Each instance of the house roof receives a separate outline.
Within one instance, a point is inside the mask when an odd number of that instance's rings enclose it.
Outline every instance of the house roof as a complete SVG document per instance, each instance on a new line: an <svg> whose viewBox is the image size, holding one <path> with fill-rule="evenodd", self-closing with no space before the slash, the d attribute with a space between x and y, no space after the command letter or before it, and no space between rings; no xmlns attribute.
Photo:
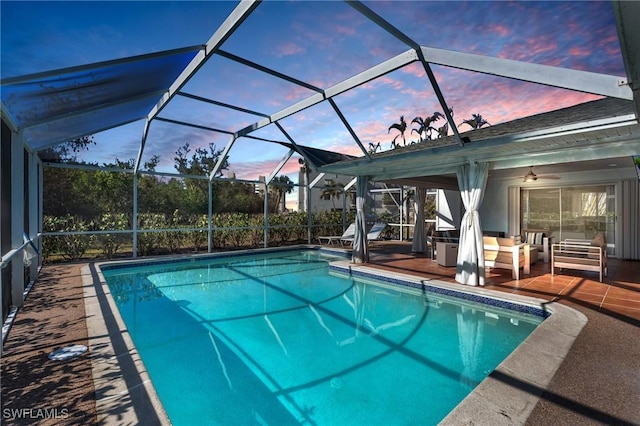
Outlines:
<svg viewBox="0 0 640 426"><path fill-rule="evenodd" d="M374 180L395 181L408 183L410 177L415 185L421 180L434 183L447 181L442 176L454 175L459 165L469 161L489 161L493 170L500 169L573 162L636 155L640 152L640 127L634 113L634 102L610 98L593 101L496 125L469 131L461 134L466 142L461 147L453 136L410 145L374 155L372 161L361 158L334 163L321 168L323 172L370 176Z"/></svg>

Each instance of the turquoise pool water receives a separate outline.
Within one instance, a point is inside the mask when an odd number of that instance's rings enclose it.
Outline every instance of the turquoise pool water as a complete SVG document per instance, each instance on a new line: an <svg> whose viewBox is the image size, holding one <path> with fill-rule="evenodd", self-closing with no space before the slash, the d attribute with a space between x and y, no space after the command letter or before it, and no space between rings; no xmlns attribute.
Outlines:
<svg viewBox="0 0 640 426"><path fill-rule="evenodd" d="M130 267L101 268L106 281L173 425L275 425L302 424L325 425L436 425L542 321L541 317L387 284L330 273L327 261L338 259L313 249L194 260L188 262Z"/></svg>

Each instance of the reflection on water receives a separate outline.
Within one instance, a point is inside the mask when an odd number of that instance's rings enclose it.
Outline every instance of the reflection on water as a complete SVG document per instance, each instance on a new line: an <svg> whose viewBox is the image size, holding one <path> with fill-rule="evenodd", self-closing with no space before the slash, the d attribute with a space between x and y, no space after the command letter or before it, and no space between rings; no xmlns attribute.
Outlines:
<svg viewBox="0 0 640 426"><path fill-rule="evenodd" d="M422 424L436 424L529 334L541 320L500 310L485 311L484 306L390 286L330 275L326 263L307 253L303 256L287 253L265 259L247 259L169 268L157 268L149 272L137 271L128 278L119 270L114 281L105 274L126 323L173 424L243 424L261 422L272 424L409 424L420 418Z"/></svg>
<svg viewBox="0 0 640 426"><path fill-rule="evenodd" d="M481 352L483 343L485 312L476 309L464 306L459 306L459 312L456 314L460 355L464 367L460 374L460 381L472 390L478 383L474 378L477 377L479 356Z"/></svg>

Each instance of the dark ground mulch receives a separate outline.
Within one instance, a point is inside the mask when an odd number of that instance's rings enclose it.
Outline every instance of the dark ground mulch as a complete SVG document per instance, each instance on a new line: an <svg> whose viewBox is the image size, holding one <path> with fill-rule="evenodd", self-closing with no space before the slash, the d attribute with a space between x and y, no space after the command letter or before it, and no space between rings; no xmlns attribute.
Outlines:
<svg viewBox="0 0 640 426"><path fill-rule="evenodd" d="M36 283L19 312L5 344L2 356L2 413L2 424L13 425L88 425L96 423L95 395L92 378L91 363L88 352L68 361L51 361L47 356L56 349L73 345L87 345L87 335L80 265L65 265L44 267Z"/></svg>

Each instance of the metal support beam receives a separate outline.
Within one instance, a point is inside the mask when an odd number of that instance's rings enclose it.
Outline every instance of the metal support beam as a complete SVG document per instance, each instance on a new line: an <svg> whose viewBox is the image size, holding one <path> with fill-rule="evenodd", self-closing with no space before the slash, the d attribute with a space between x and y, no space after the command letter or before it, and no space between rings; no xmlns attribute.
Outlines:
<svg viewBox="0 0 640 426"><path fill-rule="evenodd" d="M612 3L616 21L621 50L626 72L627 80L626 85L630 88L633 95L636 117L640 118L640 27L638 24L638 17L640 17L640 2L632 1L622 1L614 0Z"/></svg>
<svg viewBox="0 0 640 426"><path fill-rule="evenodd" d="M208 239L207 237L208 245L208 250L207 248L208 253L212 253L212 246L213 240L212 242L213 232L212 225L213 203L213 184L212 180L208 180L208 216L207 220L208 230Z"/></svg>
<svg viewBox="0 0 640 426"><path fill-rule="evenodd" d="M29 186L28 190L29 204L28 218L29 224L29 236L37 250L36 256L32 259L30 267L30 280L35 281L37 277L39 268L39 263L42 244L38 238L39 232L39 205L38 207L39 193L38 164L38 155L35 153L30 153L28 170L29 176Z"/></svg>
<svg viewBox="0 0 640 426"><path fill-rule="evenodd" d="M449 125L455 136L459 146L464 146L463 138L462 139L455 123L452 115L438 84L434 74L430 66L424 59L422 55L420 54L421 61L433 89L443 110L445 116Z"/></svg>
<svg viewBox="0 0 640 426"><path fill-rule="evenodd" d="M207 103L229 109L245 113L264 117L268 117L268 115L257 111L251 110L222 102L206 98L197 95L191 94L183 91L179 91L177 95L201 102Z"/></svg>
<svg viewBox="0 0 640 426"><path fill-rule="evenodd" d="M265 182L264 197L264 205L263 209L264 209L263 232L264 243L263 244L264 248L268 247L269 226L268 221L269 216L268 201L268 192L267 187Z"/></svg>
<svg viewBox="0 0 640 426"><path fill-rule="evenodd" d="M236 135L233 135L225 147L209 176L209 179L212 180L216 175L219 171L228 155L229 152L235 142L236 138Z"/></svg>
<svg viewBox="0 0 640 426"><path fill-rule="evenodd" d="M309 174L308 170L305 174L306 185L305 189L306 193L306 199L307 221L307 243L311 245L312 237L312 226L313 224L311 206L311 187L309 181Z"/></svg>
<svg viewBox="0 0 640 426"><path fill-rule="evenodd" d="M11 179L10 183L11 189L11 249L14 250L23 246L24 224L24 210L25 206L24 191L24 148L21 137L17 134L12 132L11 137ZM11 281L12 301L12 305L16 307L23 307L24 277L24 267L23 254L20 252L11 259L12 277Z"/></svg>
<svg viewBox="0 0 640 426"><path fill-rule="evenodd" d="M315 94L291 106L277 112L269 117L252 124L237 132L238 136L243 136L277 121L301 111L309 107L319 104L327 99L364 84L379 77L387 74L418 60L417 54L415 50L409 50L390 59L363 72L345 80L325 90L323 94Z"/></svg>
<svg viewBox="0 0 640 426"><path fill-rule="evenodd" d="M371 161L371 157L369 153L362 144L359 138L342 113L338 107L333 100L334 99L329 98L328 101L334 110L357 144L360 148L366 158Z"/></svg>
<svg viewBox="0 0 640 426"><path fill-rule="evenodd" d="M204 130L220 133L224 134L233 135L233 132L217 128L186 122L178 120L164 118L160 117L156 117L154 120L168 123Z"/></svg>
<svg viewBox="0 0 640 426"><path fill-rule="evenodd" d="M357 178L353 178L350 182L345 185L343 189L345 192L352 188L356 183L357 182Z"/></svg>
<svg viewBox="0 0 640 426"><path fill-rule="evenodd" d="M151 120L157 116L167 104L184 86L218 49L233 33L255 9L261 0L245 0L240 2L209 40L206 44L205 51L200 51L170 87L168 91L147 116L147 120Z"/></svg>
<svg viewBox="0 0 640 426"><path fill-rule="evenodd" d="M428 63L435 64L523 81L587 93L616 98L632 100L632 93L630 87L620 77L583 71L492 57L433 48L421 47L421 54Z"/></svg>
<svg viewBox="0 0 640 426"><path fill-rule="evenodd" d="M282 158L280 162L266 179L265 184L265 188L266 190L266 185L268 185L282 169L286 163L291 157L295 151L291 148L286 155Z"/></svg>
<svg viewBox="0 0 640 426"><path fill-rule="evenodd" d="M308 188L312 188L322 179L323 179L326 174L327 173L319 173L313 181L308 185L310 187Z"/></svg>
<svg viewBox="0 0 640 426"><path fill-rule="evenodd" d="M144 123L143 132L140 144L138 153L134 167L134 173L138 172L141 164L141 160L143 155L144 149L148 135L150 124L151 121L147 118Z"/></svg>
<svg viewBox="0 0 640 426"><path fill-rule="evenodd" d="M132 257L137 258L138 237L138 176L136 172L133 176L133 193L132 230L133 231L132 238L133 249L132 250Z"/></svg>

